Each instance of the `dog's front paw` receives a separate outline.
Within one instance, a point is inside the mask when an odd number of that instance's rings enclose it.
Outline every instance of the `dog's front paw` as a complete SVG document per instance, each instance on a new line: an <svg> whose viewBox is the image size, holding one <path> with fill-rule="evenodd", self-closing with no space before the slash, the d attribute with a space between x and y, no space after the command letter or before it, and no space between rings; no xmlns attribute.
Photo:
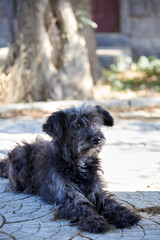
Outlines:
<svg viewBox="0 0 160 240"><path fill-rule="evenodd" d="M127 210L124 211L124 212L120 214L118 218L114 220L116 221L113 223L117 226L115 227L121 228L125 228L133 226L133 225L138 223L141 219L140 215L137 214L131 211Z"/></svg>
<svg viewBox="0 0 160 240"><path fill-rule="evenodd" d="M81 218L80 223L79 221L80 227L80 229L84 231L86 231L92 233L103 233L107 231L108 229L108 225L105 219L101 216L95 215L97 216L90 216Z"/></svg>

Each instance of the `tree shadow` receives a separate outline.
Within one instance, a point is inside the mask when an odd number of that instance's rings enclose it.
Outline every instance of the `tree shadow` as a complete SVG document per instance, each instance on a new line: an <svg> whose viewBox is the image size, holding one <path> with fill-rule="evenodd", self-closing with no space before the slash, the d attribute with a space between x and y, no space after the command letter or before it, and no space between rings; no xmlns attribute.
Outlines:
<svg viewBox="0 0 160 240"><path fill-rule="evenodd" d="M41 126L41 121L36 119L28 120L24 119L17 121L12 120L14 119L9 119L5 120L0 120L0 133L13 134L22 134L29 133L38 134L42 133Z"/></svg>

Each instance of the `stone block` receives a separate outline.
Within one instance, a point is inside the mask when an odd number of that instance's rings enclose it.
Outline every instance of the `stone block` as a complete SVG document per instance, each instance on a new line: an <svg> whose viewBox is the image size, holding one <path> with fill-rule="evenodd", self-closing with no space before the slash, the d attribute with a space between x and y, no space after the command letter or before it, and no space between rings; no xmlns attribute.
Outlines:
<svg viewBox="0 0 160 240"><path fill-rule="evenodd" d="M156 17L154 20L154 26L153 25L150 27L154 27L154 28L155 36L152 37L154 37L158 36L160 39L160 17Z"/></svg>
<svg viewBox="0 0 160 240"><path fill-rule="evenodd" d="M160 38L153 38L151 41L152 45L154 49L160 49Z"/></svg>
<svg viewBox="0 0 160 240"><path fill-rule="evenodd" d="M6 39L0 37L0 48L3 48L7 46L7 42Z"/></svg>
<svg viewBox="0 0 160 240"><path fill-rule="evenodd" d="M107 34L101 33L103 34L98 33L97 35L96 33L96 38L98 47L108 47L123 46L127 46L128 44L128 37L122 34Z"/></svg>
<svg viewBox="0 0 160 240"><path fill-rule="evenodd" d="M129 8L129 1L125 0L121 0L120 9L120 32L124 34L129 35L130 31L130 23Z"/></svg>
<svg viewBox="0 0 160 240"><path fill-rule="evenodd" d="M130 46L134 48L147 48L145 49L150 48L151 48L151 40L146 38L131 38L130 41Z"/></svg>
<svg viewBox="0 0 160 240"><path fill-rule="evenodd" d="M153 36L159 34L160 32L160 27L159 29L160 23L160 19L153 18L149 18L150 17L146 18L131 18L131 31L130 36L133 37L152 37L153 39Z"/></svg>
<svg viewBox="0 0 160 240"><path fill-rule="evenodd" d="M136 0L130 0L129 2L130 14L131 16L135 16L139 17L140 16L147 16L151 15L152 11L151 10L151 1L149 0L140 0L142 1Z"/></svg>
<svg viewBox="0 0 160 240"><path fill-rule="evenodd" d="M0 0L0 20L1 22L1 17L7 17L8 15L8 0Z"/></svg>
<svg viewBox="0 0 160 240"><path fill-rule="evenodd" d="M152 13L157 16L160 16L160 1L158 0L152 0Z"/></svg>
<svg viewBox="0 0 160 240"><path fill-rule="evenodd" d="M6 38L4 39L9 40L10 39L10 35L9 26L8 19L7 18L3 18L1 19L0 20L0 38Z"/></svg>
<svg viewBox="0 0 160 240"><path fill-rule="evenodd" d="M121 33L125 34L129 36L130 35L132 31L131 26L131 19L129 18L124 18L124 16L121 20L121 24L120 29L121 27Z"/></svg>
<svg viewBox="0 0 160 240"><path fill-rule="evenodd" d="M120 13L121 17L126 16L130 15L129 14L129 1L127 0L121 0L120 9Z"/></svg>

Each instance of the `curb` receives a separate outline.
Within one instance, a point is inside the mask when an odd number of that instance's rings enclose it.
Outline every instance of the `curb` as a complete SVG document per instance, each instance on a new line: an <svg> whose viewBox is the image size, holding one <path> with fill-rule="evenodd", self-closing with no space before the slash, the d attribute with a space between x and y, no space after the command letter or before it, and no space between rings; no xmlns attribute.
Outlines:
<svg viewBox="0 0 160 240"><path fill-rule="evenodd" d="M87 101L81 100L68 100L60 101L40 102L27 103L7 104L0 104L0 113L3 113L12 111L19 112L17 111L28 110L37 110L47 112L53 112L58 109L61 109L73 106L79 106L85 103L87 104L94 105L101 105L102 107L111 109L116 110L131 110L129 109L136 110L146 107L160 107L160 97L150 97L152 98L146 97L148 98L140 98L125 100L112 99L108 100L102 100L98 101L94 100L85 100Z"/></svg>

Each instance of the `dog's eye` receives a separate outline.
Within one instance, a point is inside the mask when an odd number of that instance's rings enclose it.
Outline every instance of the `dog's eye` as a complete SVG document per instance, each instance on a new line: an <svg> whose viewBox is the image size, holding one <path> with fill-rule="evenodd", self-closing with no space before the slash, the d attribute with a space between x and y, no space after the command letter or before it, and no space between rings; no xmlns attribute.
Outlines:
<svg viewBox="0 0 160 240"><path fill-rule="evenodd" d="M96 122L92 122L92 125L95 126L96 124Z"/></svg>
<svg viewBox="0 0 160 240"><path fill-rule="evenodd" d="M77 130L78 129L81 127L81 123L77 123L76 126Z"/></svg>

